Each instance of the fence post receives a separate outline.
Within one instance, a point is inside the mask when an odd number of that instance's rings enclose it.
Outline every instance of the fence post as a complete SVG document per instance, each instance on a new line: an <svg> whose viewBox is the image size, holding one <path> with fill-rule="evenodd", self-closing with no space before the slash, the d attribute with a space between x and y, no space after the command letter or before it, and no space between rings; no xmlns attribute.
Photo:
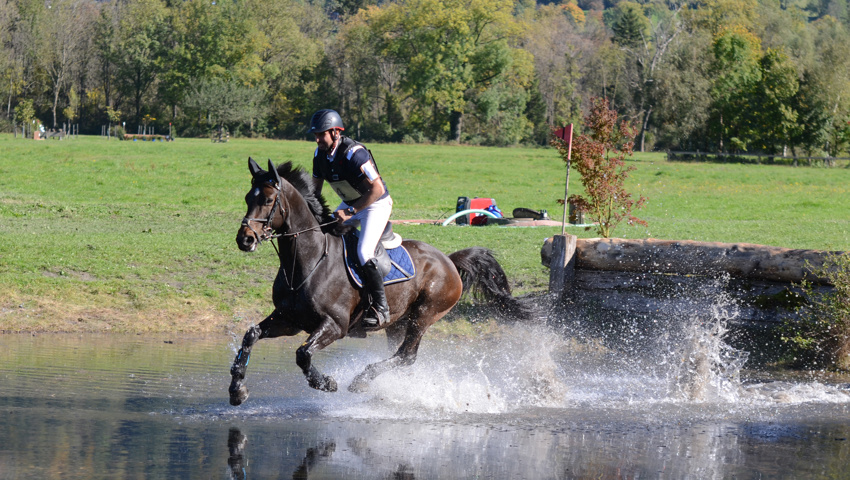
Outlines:
<svg viewBox="0 0 850 480"><path fill-rule="evenodd" d="M554 235L552 243L552 253L550 263L550 273L549 290L550 294L555 294L560 295L566 287L570 286L573 282L575 277L575 253L577 240L577 236L567 234L565 235Z"/></svg>

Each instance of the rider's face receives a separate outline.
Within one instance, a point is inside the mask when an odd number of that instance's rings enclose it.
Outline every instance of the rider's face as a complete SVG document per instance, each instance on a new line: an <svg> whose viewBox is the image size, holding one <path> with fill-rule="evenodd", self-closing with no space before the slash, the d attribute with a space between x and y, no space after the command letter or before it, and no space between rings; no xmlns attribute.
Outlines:
<svg viewBox="0 0 850 480"><path fill-rule="evenodd" d="M314 133L316 140L317 145L319 150L323 151L327 151L331 149L336 138L334 134L334 130L329 130L324 132Z"/></svg>

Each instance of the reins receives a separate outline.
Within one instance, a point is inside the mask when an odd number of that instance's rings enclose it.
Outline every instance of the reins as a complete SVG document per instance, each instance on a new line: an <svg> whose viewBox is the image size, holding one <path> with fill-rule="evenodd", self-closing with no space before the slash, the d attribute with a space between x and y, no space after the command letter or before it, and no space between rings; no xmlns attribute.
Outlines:
<svg viewBox="0 0 850 480"><path fill-rule="evenodd" d="M324 241L324 248L321 256L311 270L297 287L293 288L290 278L294 279L295 269L295 258L297 254L298 245L297 241L293 241L294 246L293 259L291 272L289 277L286 275L286 271L282 268L287 287L292 292L293 292L301 289L317 270L324 258L328 256L328 250L329 244L327 234L323 235ZM278 247L273 241L271 243L280 258Z"/></svg>

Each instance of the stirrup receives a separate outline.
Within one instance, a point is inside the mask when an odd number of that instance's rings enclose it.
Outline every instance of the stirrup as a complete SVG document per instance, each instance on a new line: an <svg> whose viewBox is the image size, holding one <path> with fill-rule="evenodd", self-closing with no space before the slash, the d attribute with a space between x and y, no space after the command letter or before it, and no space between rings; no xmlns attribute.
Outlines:
<svg viewBox="0 0 850 480"><path fill-rule="evenodd" d="M370 305L364 315L362 322L364 327L368 329L377 329L388 324L390 319L389 312L388 310L382 315L381 311L373 305Z"/></svg>

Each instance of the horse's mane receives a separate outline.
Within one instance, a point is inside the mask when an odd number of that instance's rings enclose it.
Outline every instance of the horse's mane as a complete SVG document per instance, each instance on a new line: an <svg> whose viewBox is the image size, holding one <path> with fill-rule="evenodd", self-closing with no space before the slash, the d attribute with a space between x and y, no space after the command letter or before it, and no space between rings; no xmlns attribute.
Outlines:
<svg viewBox="0 0 850 480"><path fill-rule="evenodd" d="M300 166L294 166L292 162L288 161L278 166L277 171L279 175L293 186L303 197L318 223L322 224L334 222L322 228L323 232L329 232L335 234L340 234L345 230L351 229L348 227L344 227L336 222L332 212L322 194L314 191L314 184L312 179L312 175Z"/></svg>

